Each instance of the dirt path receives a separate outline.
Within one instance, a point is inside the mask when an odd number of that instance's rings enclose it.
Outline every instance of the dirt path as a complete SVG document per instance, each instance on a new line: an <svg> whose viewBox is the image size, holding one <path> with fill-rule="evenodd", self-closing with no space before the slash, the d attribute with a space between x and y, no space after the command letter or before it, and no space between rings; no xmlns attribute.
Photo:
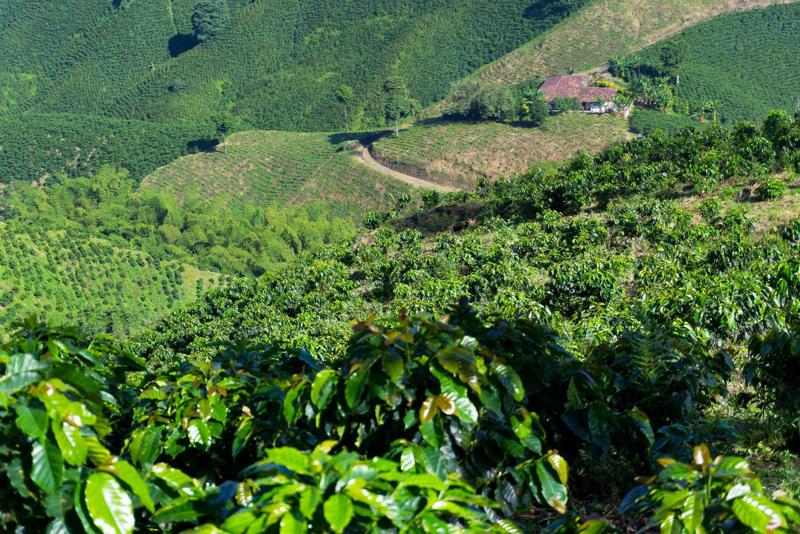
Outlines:
<svg viewBox="0 0 800 534"><path fill-rule="evenodd" d="M401 181L413 187L423 189L434 190L445 193L461 191L461 189L432 182L408 175L385 166L374 159L371 155L368 148L360 144L355 152L354 157L363 164L384 175Z"/></svg>

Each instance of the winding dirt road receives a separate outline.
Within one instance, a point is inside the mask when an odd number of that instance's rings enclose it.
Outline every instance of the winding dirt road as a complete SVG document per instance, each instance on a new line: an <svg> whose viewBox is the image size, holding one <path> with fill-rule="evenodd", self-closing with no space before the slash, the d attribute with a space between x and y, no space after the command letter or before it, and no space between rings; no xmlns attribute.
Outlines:
<svg viewBox="0 0 800 534"><path fill-rule="evenodd" d="M439 184L409 175L403 173L385 166L374 159L366 146L359 145L354 153L354 157L363 164L384 175L401 181L413 187L422 189L435 190L443 193L447 193L461 191L460 188Z"/></svg>

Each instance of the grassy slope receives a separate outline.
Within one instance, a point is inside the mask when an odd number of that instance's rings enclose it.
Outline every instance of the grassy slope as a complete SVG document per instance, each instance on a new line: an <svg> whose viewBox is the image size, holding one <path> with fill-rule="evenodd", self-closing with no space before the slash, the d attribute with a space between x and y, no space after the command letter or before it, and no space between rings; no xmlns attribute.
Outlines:
<svg viewBox="0 0 800 534"><path fill-rule="evenodd" d="M399 182L385 177L360 164L346 151L340 151L335 134L251 131L234 134L215 152L186 156L156 171L143 181L142 187L169 191L182 200L188 194L195 194L210 201L222 197L235 204L299 204L320 201L329 201L337 213L356 215L375 208L387 206L389 194L397 195L408 191L408 187Z"/></svg>
<svg viewBox="0 0 800 534"><path fill-rule="evenodd" d="M207 288L217 275L174 263L159 263L143 252L119 248L106 241L89 237L79 232L22 228L0 222L0 319L5 323L17 317L39 312L55 319L76 323L93 332L112 330L121 334L135 331L165 314L172 307L197 297L197 279Z"/></svg>
<svg viewBox="0 0 800 534"><path fill-rule="evenodd" d="M699 107L706 100L715 101L721 121L729 123L739 119L762 120L772 108L783 108L793 112L800 102L800 50L800 3L722 16L686 30L681 37L687 41L692 49L691 59L682 69L681 83L678 89L679 94L689 99L693 105ZM643 61L658 65L660 46L655 45L642 53Z"/></svg>
<svg viewBox="0 0 800 534"><path fill-rule="evenodd" d="M432 180L470 188L480 176L493 179L521 174L535 164L567 160L581 151L596 152L627 137L627 121L619 116L592 116L574 113L552 117L541 128L526 128L494 123L435 123L417 126L401 133L398 138L386 137L374 144L375 155L385 163L406 168L411 173L428 177Z"/></svg>
<svg viewBox="0 0 800 534"><path fill-rule="evenodd" d="M706 19L732 10L757 7L779 3L790 3L790 0L596 0L589 5L548 32L478 71L473 76L488 84L514 83L540 76L566 72L570 68L580 72L603 64L613 55L619 53L632 53Z"/></svg>

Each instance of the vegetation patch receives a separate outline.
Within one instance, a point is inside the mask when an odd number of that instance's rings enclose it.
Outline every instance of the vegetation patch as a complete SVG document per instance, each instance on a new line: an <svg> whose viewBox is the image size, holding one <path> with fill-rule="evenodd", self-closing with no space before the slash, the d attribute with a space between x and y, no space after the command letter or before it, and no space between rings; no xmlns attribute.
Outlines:
<svg viewBox="0 0 800 534"><path fill-rule="evenodd" d="M612 55L636 52L687 27L730 10L752 8L781 2L781 0L750 0L735 2L721 2L714 0L693 0L689 2L678 0L648 0L637 2L625 0L611 0L600 2L592 2L546 33L500 59L484 67L472 76L487 85L504 85L522 82L532 78L565 73L570 71L579 72L595 68L606 63Z"/></svg>
<svg viewBox="0 0 800 534"><path fill-rule="evenodd" d="M567 160L581 151L595 153L627 138L627 123L624 118L612 115L594 116L577 113L567 113L548 118L542 126L536 128L508 124L436 121L417 125L401 133L396 137L384 137L373 145L373 154L389 166L399 166L410 173L441 183L471 188L482 178L491 180L518 175L538 164L551 164Z"/></svg>
<svg viewBox="0 0 800 534"><path fill-rule="evenodd" d="M685 43L690 52L680 68L680 82L674 88L677 95L688 100L692 112L699 112L710 103L721 122L731 124L737 120L757 120L765 116L772 109L781 108L793 113L798 107L797 96L800 92L800 47L795 37L800 31L800 4L789 4L722 16L686 30L679 36L645 50L641 55L641 63L659 69L661 50L675 42Z"/></svg>
<svg viewBox="0 0 800 534"><path fill-rule="evenodd" d="M305 204L327 200L337 213L357 216L369 210L388 206L389 197L407 192L408 186L372 170L356 161L337 134L249 131L232 135L212 152L184 157L154 172L142 182L143 190L159 191L181 201L193 195L207 203L220 199L232 205L266 205Z"/></svg>

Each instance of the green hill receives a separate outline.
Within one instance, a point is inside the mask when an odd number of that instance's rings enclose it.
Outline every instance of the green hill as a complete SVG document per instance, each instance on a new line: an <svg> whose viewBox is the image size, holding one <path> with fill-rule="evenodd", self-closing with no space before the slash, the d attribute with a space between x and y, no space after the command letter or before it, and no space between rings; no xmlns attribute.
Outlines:
<svg viewBox="0 0 800 534"><path fill-rule="evenodd" d="M257 127L324 130L342 126L342 110L333 96L342 83L354 87L356 98L356 121L371 122L382 118L382 83L392 73L406 78L413 97L426 105L444 96L451 82L541 33L583 4L582 0L550 0L532 10L528 0L503 0L499 2L440 0L424 3L400 0L369 5L354 1L229 0L230 22L217 38L195 46L189 34L193 0L122 0L115 2L68 0L49 10L51 5L6 2L0 5L0 17L6 26L0 38L0 47L6 52L0 60L0 111L11 112L26 110L84 113L162 121L204 120L217 113L230 112Z"/></svg>
<svg viewBox="0 0 800 534"><path fill-rule="evenodd" d="M5 323L35 313L57 321L75 323L88 332L112 332L123 335L137 330L197 296L202 289L208 289L217 276L174 262L160 262L148 254L132 249L120 248L79 230L48 230L41 226L19 225L12 221L0 224L0 319Z"/></svg>
<svg viewBox="0 0 800 534"><path fill-rule="evenodd" d="M719 17L686 30L673 39L685 40L691 50L691 57L681 68L681 83L676 87L678 95L688 99L692 107L700 109L705 101L713 101L721 121L728 123L741 119L757 121L772 109L779 108L794 112L800 104L800 43L796 37L800 32L800 4L776 6L747 12L734 13ZM659 52L668 42L655 45L641 53L644 64L660 65Z"/></svg>
<svg viewBox="0 0 800 534"><path fill-rule="evenodd" d="M5 182L16 180L43 181L52 176L62 174L72 177L92 174L105 164L119 165L129 170L133 178L140 179L156 169L187 153L207 149L214 144L216 131L211 123L197 124L185 122L169 124L62 113L28 113L22 116L14 116L0 119L0 181Z"/></svg>
<svg viewBox="0 0 800 534"><path fill-rule="evenodd" d="M571 70L579 72L596 68L606 63L611 56L635 52L702 21L732 10L748 9L778 3L787 3L788 0L742 0L734 2L722 0L647 0L634 2L627 0L595 0L547 32L496 61L480 69L469 77L488 85L511 84L549 75L562 74Z"/></svg>
<svg viewBox="0 0 800 534"><path fill-rule="evenodd" d="M194 196L206 202L218 199L235 206L250 205L303 205L322 201L328 203L334 213L355 218L370 210L389 206L393 198L409 191L409 186L373 171L354 159L337 134L249 131L232 135L213 152L186 156L154 172L142 182L142 189L165 193L180 201L188 196Z"/></svg>

